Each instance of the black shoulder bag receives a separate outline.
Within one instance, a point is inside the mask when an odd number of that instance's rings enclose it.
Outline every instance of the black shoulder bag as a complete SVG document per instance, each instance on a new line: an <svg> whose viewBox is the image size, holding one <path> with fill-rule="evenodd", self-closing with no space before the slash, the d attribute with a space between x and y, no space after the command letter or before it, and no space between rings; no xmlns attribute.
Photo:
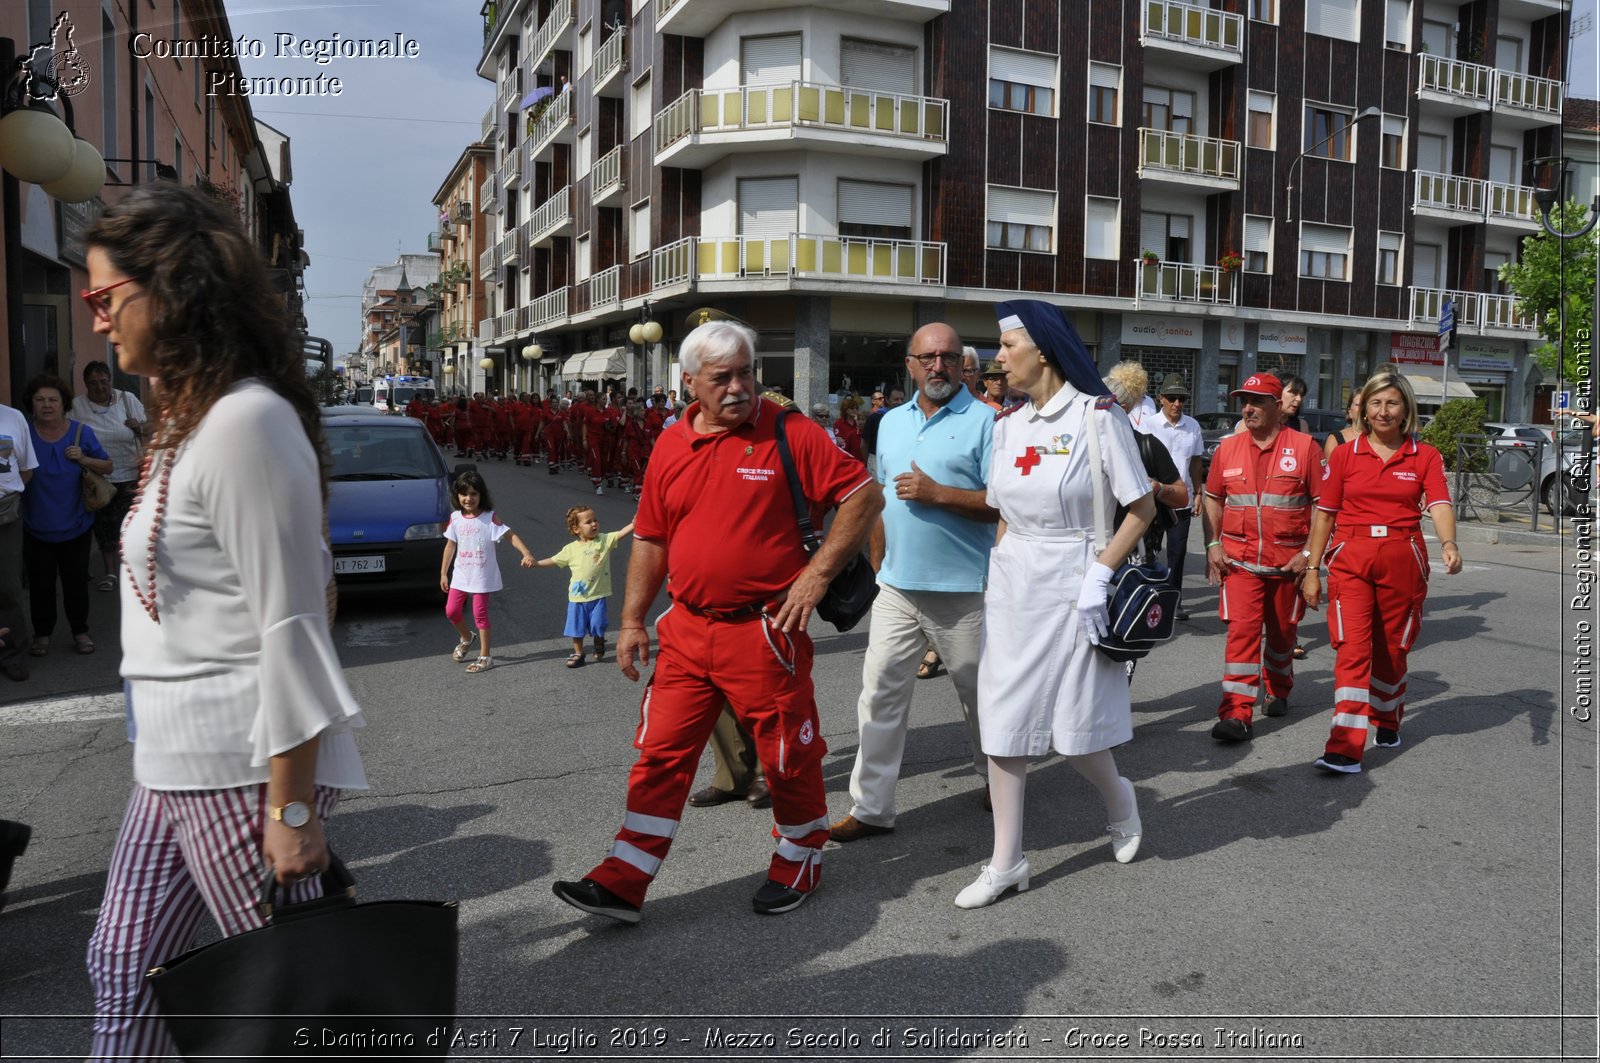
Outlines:
<svg viewBox="0 0 1600 1063"><path fill-rule="evenodd" d="M816 606L816 613L842 633L851 630L869 610L878 592L876 576L867 557L858 551L832 580L824 597ZM786 434L785 420L794 410L782 410L775 421L775 439L790 489L801 535L807 554L814 554L823 543L812 521Z"/></svg>

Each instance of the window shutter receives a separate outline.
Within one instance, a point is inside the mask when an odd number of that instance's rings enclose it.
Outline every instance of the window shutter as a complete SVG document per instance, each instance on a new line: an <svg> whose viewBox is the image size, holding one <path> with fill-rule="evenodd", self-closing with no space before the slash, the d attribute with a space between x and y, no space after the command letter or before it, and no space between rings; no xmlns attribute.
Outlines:
<svg viewBox="0 0 1600 1063"><path fill-rule="evenodd" d="M1423 288L1434 288L1438 286L1439 264L1441 249L1438 245L1424 244L1414 244L1413 253L1413 285Z"/></svg>
<svg viewBox="0 0 1600 1063"><path fill-rule="evenodd" d="M913 188L909 186L840 180L838 184L838 220L840 224L855 224L896 227L910 229L913 223L912 196Z"/></svg>
<svg viewBox="0 0 1600 1063"><path fill-rule="evenodd" d="M1306 32L1348 41L1359 40L1359 0L1308 0L1306 8Z"/></svg>
<svg viewBox="0 0 1600 1063"><path fill-rule="evenodd" d="M586 281L590 275L590 237L582 236L576 242L575 269L575 280L580 283Z"/></svg>
<svg viewBox="0 0 1600 1063"><path fill-rule="evenodd" d="M1301 238L1301 247L1305 250L1328 253L1345 254L1349 253L1350 232L1348 228L1333 226L1307 224L1302 227Z"/></svg>
<svg viewBox="0 0 1600 1063"><path fill-rule="evenodd" d="M990 48L990 77L1014 83L1050 88L1054 88L1057 62L1057 56L998 48Z"/></svg>
<svg viewBox="0 0 1600 1063"><path fill-rule="evenodd" d="M1119 253L1118 210L1118 200L1089 197L1086 201L1085 232L1085 258L1116 259Z"/></svg>
<svg viewBox="0 0 1600 1063"><path fill-rule="evenodd" d="M873 91L912 95L916 93L916 51L912 48L846 38L841 40L841 80L843 85Z"/></svg>
<svg viewBox="0 0 1600 1063"><path fill-rule="evenodd" d="M741 38L742 67L742 84L749 85L787 83L801 79L802 59L802 39L800 34L779 35Z"/></svg>
<svg viewBox="0 0 1600 1063"><path fill-rule="evenodd" d="M1160 257L1165 257L1168 237L1168 215L1163 213L1143 212L1140 221L1140 234L1141 252L1146 249L1155 251Z"/></svg>
<svg viewBox="0 0 1600 1063"><path fill-rule="evenodd" d="M1399 251L1403 239L1402 234L1388 231L1380 231L1378 235L1378 245L1381 250Z"/></svg>
<svg viewBox="0 0 1600 1063"><path fill-rule="evenodd" d="M1270 252L1271 234L1271 219L1260 216L1246 216L1244 228L1244 250L1251 251Z"/></svg>
<svg viewBox="0 0 1600 1063"><path fill-rule="evenodd" d="M988 190L988 205L987 220L995 221L1054 226L1055 197L1053 192L991 186Z"/></svg>
<svg viewBox="0 0 1600 1063"><path fill-rule="evenodd" d="M1090 62L1089 67L1089 84L1094 87L1117 89L1120 81L1121 68L1117 66Z"/></svg>
<svg viewBox="0 0 1600 1063"><path fill-rule="evenodd" d="M773 178L739 179L738 190L740 235L761 237L786 236L797 231L798 209L798 179L793 177Z"/></svg>
<svg viewBox="0 0 1600 1063"><path fill-rule="evenodd" d="M1386 43L1395 44L1408 49L1410 42L1409 24L1410 18L1410 0L1388 0L1386 12Z"/></svg>

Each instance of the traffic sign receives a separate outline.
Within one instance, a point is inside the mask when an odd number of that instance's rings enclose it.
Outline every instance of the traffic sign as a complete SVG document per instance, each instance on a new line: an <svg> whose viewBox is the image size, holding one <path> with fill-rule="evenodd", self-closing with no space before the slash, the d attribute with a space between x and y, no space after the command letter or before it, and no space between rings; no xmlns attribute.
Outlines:
<svg viewBox="0 0 1600 1063"><path fill-rule="evenodd" d="M1556 393L1556 409L1565 411L1571 409L1571 402L1572 392L1569 390L1561 390Z"/></svg>
<svg viewBox="0 0 1600 1063"><path fill-rule="evenodd" d="M1439 317L1438 335L1445 336L1454 329L1454 309L1452 300L1446 299L1442 305Z"/></svg>

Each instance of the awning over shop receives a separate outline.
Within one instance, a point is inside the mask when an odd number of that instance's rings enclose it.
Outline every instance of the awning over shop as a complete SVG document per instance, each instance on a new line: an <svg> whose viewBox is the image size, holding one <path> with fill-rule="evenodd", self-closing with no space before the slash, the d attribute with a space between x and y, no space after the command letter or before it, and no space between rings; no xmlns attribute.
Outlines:
<svg viewBox="0 0 1600 1063"><path fill-rule="evenodd" d="M1443 381L1438 377L1407 372L1404 377L1411 386L1419 403L1423 402L1438 404L1449 398L1476 398L1475 392L1458 377L1452 374L1448 386L1448 394L1444 392Z"/></svg>
<svg viewBox="0 0 1600 1063"><path fill-rule="evenodd" d="M562 376L569 380L598 380L604 378L619 378L626 375L627 365L627 348L618 347L574 354L562 365Z"/></svg>

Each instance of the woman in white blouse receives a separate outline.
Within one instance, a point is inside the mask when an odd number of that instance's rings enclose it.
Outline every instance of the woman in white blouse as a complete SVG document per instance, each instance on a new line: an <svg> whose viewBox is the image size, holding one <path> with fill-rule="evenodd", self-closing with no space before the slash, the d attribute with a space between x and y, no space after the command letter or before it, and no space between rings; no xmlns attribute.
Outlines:
<svg viewBox="0 0 1600 1063"><path fill-rule="evenodd" d="M106 893L87 957L97 1010L91 1059L175 1054L144 983L144 972L190 948L207 910L227 936L263 925L255 904L268 867L295 901L316 897L329 856L322 825L341 790L367 785L350 729L362 723L328 633L325 586L332 562L321 534L324 491L320 418L278 296L239 222L213 199L175 183L142 186L105 211L88 231L89 303L96 333L106 336L126 371L158 381L155 427L122 539L122 665L137 731L133 791L112 858Z"/></svg>
<svg viewBox="0 0 1600 1063"><path fill-rule="evenodd" d="M114 499L95 513L94 533L102 554L104 574L96 583L96 590L110 592L116 590L118 571L118 543L122 522L130 507L138 479L141 440L147 415L140 400L131 393L112 388L110 369L104 361L95 360L86 365L82 374L85 392L76 396L72 402L71 417L91 428L112 461L112 468L107 477L117 489Z"/></svg>

